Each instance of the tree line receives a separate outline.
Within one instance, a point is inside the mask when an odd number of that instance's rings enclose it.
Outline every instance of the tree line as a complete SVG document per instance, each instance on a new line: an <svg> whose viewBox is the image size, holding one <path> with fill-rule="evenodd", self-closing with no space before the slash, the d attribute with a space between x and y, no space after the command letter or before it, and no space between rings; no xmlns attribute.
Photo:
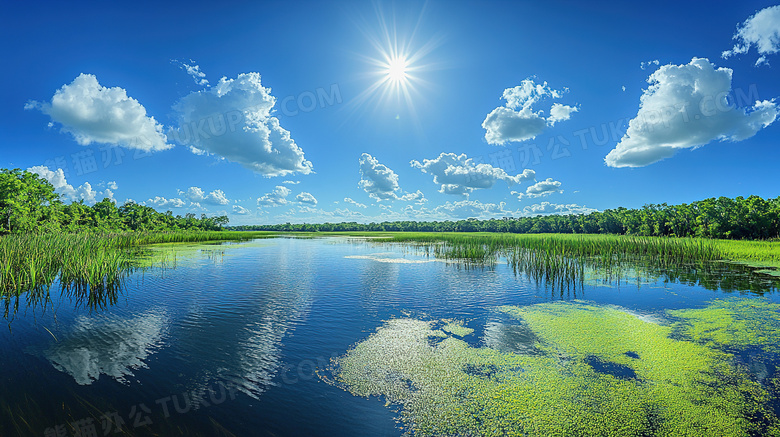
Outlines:
<svg viewBox="0 0 780 437"><path fill-rule="evenodd" d="M207 217L204 213L199 217L191 213L184 216L175 215L170 211L161 214L153 208L129 201L119 207L112 199L105 198L92 206L86 205L83 200L66 204L62 200L52 184L34 173L19 169L0 169L0 233L34 233L96 231L132 231L221 230L228 222L227 216Z"/></svg>
<svg viewBox="0 0 780 437"><path fill-rule="evenodd" d="M780 239L780 198L764 199L758 196L730 198L724 197L706 199L688 204L671 205L665 204L648 204L636 209L619 208L585 214L557 215L479 220L473 218L456 221L401 221L361 224L356 222L312 224L290 224L243 226L230 227L235 230L297 231L307 232L354 231L464 232L554 233L620 234L625 235L695 237L726 239Z"/></svg>

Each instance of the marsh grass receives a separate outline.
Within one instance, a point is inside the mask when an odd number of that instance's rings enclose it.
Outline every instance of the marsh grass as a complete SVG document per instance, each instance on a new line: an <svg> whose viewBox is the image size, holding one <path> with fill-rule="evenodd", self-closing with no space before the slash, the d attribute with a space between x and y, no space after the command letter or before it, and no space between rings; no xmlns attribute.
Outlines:
<svg viewBox="0 0 780 437"><path fill-rule="evenodd" d="M0 297L13 297L29 291L39 294L47 292L55 281L59 281L63 288L77 295L84 295L89 300L89 291L104 291L113 292L121 288L123 279L138 266L136 261L144 246L154 244L217 241L239 241L267 237L274 234L265 232L220 232L174 232L152 233L140 232L112 234L105 233L19 235L8 235L0 237Z"/></svg>
<svg viewBox="0 0 780 437"><path fill-rule="evenodd" d="M535 234L451 233L403 233L388 236L383 242L391 244L404 244L418 253L468 265L493 265L504 259L511 266L516 274L524 274L534 282L556 289L581 289L586 278L597 276L610 281L619 281L629 272L635 272L637 265L665 268L693 263L704 263L724 258L724 253L714 240L679 238L641 237L606 235Z"/></svg>

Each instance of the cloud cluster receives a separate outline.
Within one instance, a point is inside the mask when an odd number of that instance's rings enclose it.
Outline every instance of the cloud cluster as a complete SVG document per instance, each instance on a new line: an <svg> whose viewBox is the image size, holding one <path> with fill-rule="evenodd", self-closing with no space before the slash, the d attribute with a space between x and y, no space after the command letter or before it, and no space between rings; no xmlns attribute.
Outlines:
<svg viewBox="0 0 780 437"><path fill-rule="evenodd" d="M672 156L680 149L701 147L715 140L737 142L752 137L761 129L774 122L778 114L778 107L774 100L756 101L752 107L738 109L728 98L731 92L732 69L717 68L705 58L694 58L688 65L665 65L656 70L647 80L650 85L641 97L637 116L630 121L626 133L617 145L605 158L606 165L613 167L642 167Z"/></svg>
<svg viewBox="0 0 780 437"><path fill-rule="evenodd" d="M223 78L214 86L204 90L193 92L179 100L174 107L179 117L178 126L171 131L171 136L178 142L200 151L216 154L265 176L283 176L294 173L308 174L312 172L312 164L305 159L303 151L290 136L290 132L281 127L278 119L270 114L277 101L271 94L271 89L263 86L259 73L240 74L234 79Z"/></svg>
<svg viewBox="0 0 780 437"><path fill-rule="evenodd" d="M147 116L145 108L136 100L128 96L125 89L118 87L109 88L101 86L93 74L81 74L69 84L64 85L56 91L50 102L29 101L24 109L36 109L49 116L54 123L60 123L62 131L70 133L79 144L84 146L94 143L112 144L147 151L165 150L172 147L163 131L163 127L152 117Z"/></svg>
<svg viewBox="0 0 780 437"><path fill-rule="evenodd" d="M201 204L217 205L217 206L230 204L230 200L226 198L224 191L217 189L207 194L204 190L198 187L190 187L186 192L181 190L178 191L179 195L185 196L190 202L200 205Z"/></svg>
<svg viewBox="0 0 780 437"><path fill-rule="evenodd" d="M234 205L232 206L233 214L242 215L250 215L251 213L252 212L248 209L242 206L238 205Z"/></svg>
<svg viewBox="0 0 780 437"><path fill-rule="evenodd" d="M658 66L660 65L660 61L656 59L657 60L645 61L640 62L640 67L643 71L644 70L653 66L653 65Z"/></svg>
<svg viewBox="0 0 780 437"><path fill-rule="evenodd" d="M201 71L199 66L192 60L189 60L190 64L178 61L172 61L189 74L198 86L205 86L209 84L209 82L206 78L206 74Z"/></svg>
<svg viewBox="0 0 780 437"><path fill-rule="evenodd" d="M433 176L434 183L440 184L440 193L460 195L467 197L475 189L482 189L491 188L498 180L505 181L509 185L534 180L535 174L534 170L526 169L520 174L513 176L508 175L504 170L485 163L478 163L464 154L458 155L451 153L441 153L436 159L424 159L422 163L415 160L411 161L411 166Z"/></svg>
<svg viewBox="0 0 780 437"><path fill-rule="evenodd" d="M56 193L60 194L65 202L76 202L82 200L89 205L95 204L98 200L98 196L102 196L101 199L106 198L114 201L114 193L110 188L100 191L94 190L90 183L86 182L79 187L75 188L70 184L67 181L63 170L59 168L53 171L45 166L35 166L27 169L27 171L36 174L43 179L49 182L54 188Z"/></svg>
<svg viewBox="0 0 780 437"><path fill-rule="evenodd" d="M306 192L300 192L296 197L296 201L299 203L306 204L314 206L316 206L318 202L316 198L310 193Z"/></svg>
<svg viewBox="0 0 780 437"><path fill-rule="evenodd" d="M733 38L736 42L732 49L723 52L721 56L725 59L738 54L744 54L748 52L751 47L756 47L757 51L760 56L755 63L756 66L764 64L768 65L767 55L777 53L780 49L780 5L768 7L759 11L744 22L739 26Z"/></svg>
<svg viewBox="0 0 780 437"><path fill-rule="evenodd" d="M505 210L506 203L502 202L497 204L493 203L483 203L477 200L464 200L462 201L448 202L433 209L433 214L440 214L447 217L454 218L488 218L502 216L508 216L512 215L512 211Z"/></svg>
<svg viewBox="0 0 780 437"><path fill-rule="evenodd" d="M257 202L258 206L279 206L286 205L289 201L285 198L290 195L291 191L287 187L281 186L276 186L273 191L262 196L258 198Z"/></svg>
<svg viewBox="0 0 780 437"><path fill-rule="evenodd" d="M581 205L573 204L555 204L548 202L541 202L541 203L525 207L523 210L523 215L529 216L544 215L549 215L588 214L598 210Z"/></svg>
<svg viewBox="0 0 780 437"><path fill-rule="evenodd" d="M151 198L144 202L144 205L153 207L162 208L181 208L185 206L186 202L180 198L176 198L168 199L164 197L156 196L153 198Z"/></svg>
<svg viewBox="0 0 780 437"><path fill-rule="evenodd" d="M391 200L414 201L418 203L423 203L427 201L424 197L423 193L419 190L414 193L408 193L404 194L398 182L398 176L393 170L381 163L371 155L367 153L363 153L359 160L359 167L361 178L358 184L370 197L378 201L387 200Z"/></svg>
<svg viewBox="0 0 780 437"><path fill-rule="evenodd" d="M558 122L568 120L573 112L579 111L577 107L553 103L549 116L545 118L543 110L534 111L533 106L543 98L559 99L566 90L556 90L549 87L546 82L538 84L529 78L522 81L520 86L505 89L502 96L506 102L505 106L499 107L490 112L482 123L482 127L486 130L485 137L487 143L501 145L513 141L523 141L534 138L540 134L547 128Z"/></svg>
<svg viewBox="0 0 780 437"><path fill-rule="evenodd" d="M512 194L517 196L519 200L526 198L534 198L543 197L560 191L561 182L553 180L552 178L547 178L546 180L537 182L537 183L527 187L525 193L512 191Z"/></svg>
<svg viewBox="0 0 780 437"><path fill-rule="evenodd" d="M351 204L359 208L366 208L368 207L364 204L358 202L348 197L344 197L344 202Z"/></svg>

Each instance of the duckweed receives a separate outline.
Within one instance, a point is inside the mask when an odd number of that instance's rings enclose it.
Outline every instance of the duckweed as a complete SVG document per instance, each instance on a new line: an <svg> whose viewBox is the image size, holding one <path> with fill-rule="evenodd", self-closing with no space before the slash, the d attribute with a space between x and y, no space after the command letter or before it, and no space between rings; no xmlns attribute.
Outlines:
<svg viewBox="0 0 780 437"><path fill-rule="evenodd" d="M459 337L463 337L471 334L474 330L470 328L463 326L463 322L452 320L447 320L444 322L448 322L443 328L442 326L442 331Z"/></svg>
<svg viewBox="0 0 780 437"><path fill-rule="evenodd" d="M763 298L731 298L712 301L706 308L669 311L670 315L678 319L675 333L683 338L688 339L722 349L740 349L752 346L759 346L769 352L780 353L780 304L772 303Z"/></svg>
<svg viewBox="0 0 780 437"><path fill-rule="evenodd" d="M614 307L598 306L581 302L567 303L556 302L522 307L501 307L501 311L528 324L538 338L536 347L544 353L531 355L497 351L488 347L476 348L444 332L455 333L449 327L463 325L451 320L443 330L433 330L437 323L406 318L390 320L365 340L334 361L334 381L357 396L381 396L397 406L404 429L409 435L543 436L702 436L780 435L776 418L767 405L769 393L732 363L732 355L698 343L670 338L673 328L652 323ZM631 377L612 374L609 369L630 370ZM447 337L438 342L431 342L429 337Z"/></svg>

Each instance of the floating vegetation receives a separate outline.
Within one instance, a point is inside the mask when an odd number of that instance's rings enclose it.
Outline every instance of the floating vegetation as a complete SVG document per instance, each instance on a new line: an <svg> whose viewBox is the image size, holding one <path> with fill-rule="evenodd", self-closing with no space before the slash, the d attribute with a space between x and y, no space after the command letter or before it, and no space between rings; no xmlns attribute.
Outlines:
<svg viewBox="0 0 780 437"><path fill-rule="evenodd" d="M770 392L752 379L744 369L734 364L733 355L700 343L673 338L676 327L651 323L616 307L558 302L519 307L503 307L499 309L533 331L539 353L527 354L500 351L487 347L473 348L464 341L434 329L437 323L405 318L388 321L373 334L333 362L334 381L357 396L381 396L399 407L400 418L408 435L611 436L717 436L780 435L777 418L769 406ZM688 317L689 323L695 327L696 319ZM433 344L429 339L446 336Z"/></svg>
<svg viewBox="0 0 780 437"><path fill-rule="evenodd" d="M440 329L445 332L460 337L464 337L471 334L474 330L471 328L465 327L462 322L454 320L448 320L446 325Z"/></svg>
<svg viewBox="0 0 780 437"><path fill-rule="evenodd" d="M706 308L694 309L673 310L667 312L680 321L675 326L675 334L681 338L688 339L714 347L727 350L742 349L755 346L776 354L780 353L780 304L772 303L765 299L730 298L713 300Z"/></svg>

